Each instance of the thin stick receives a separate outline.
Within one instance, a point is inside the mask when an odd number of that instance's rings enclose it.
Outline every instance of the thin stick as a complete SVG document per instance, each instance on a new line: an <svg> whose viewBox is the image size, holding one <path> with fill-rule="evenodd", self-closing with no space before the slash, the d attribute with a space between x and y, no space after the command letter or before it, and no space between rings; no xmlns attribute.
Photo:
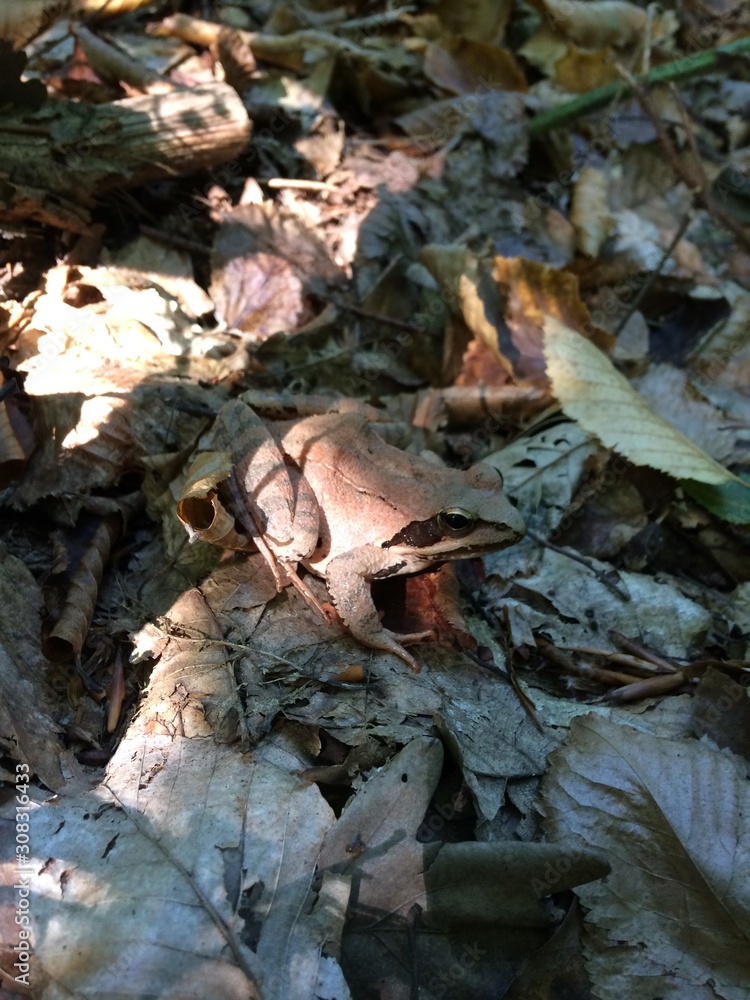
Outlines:
<svg viewBox="0 0 750 1000"><path fill-rule="evenodd" d="M551 542L532 530L528 530L526 535L537 543L579 563L587 568L601 584L605 586L622 599L626 601L630 601L630 596L622 589L615 584L608 580L604 574L593 567L589 560L577 553L569 549L558 546Z"/></svg>
<svg viewBox="0 0 750 1000"><path fill-rule="evenodd" d="M640 658L652 663L664 672L671 673L675 672L681 669L678 665L648 649L639 643L628 638L618 631L612 630L609 634L611 639L617 646L623 650L633 654Z"/></svg>
<svg viewBox="0 0 750 1000"><path fill-rule="evenodd" d="M695 162L695 174L691 172L680 158L674 145L646 90L627 70L618 64L618 70L630 86L643 111L649 118L656 132L657 138L669 163L677 177L692 191L694 200L703 206L717 222L732 233L743 246L750 249L750 233L720 206L716 202L713 196L699 157Z"/></svg>
<svg viewBox="0 0 750 1000"><path fill-rule="evenodd" d="M394 318L370 312L353 305L347 304L340 301L334 301L336 307L352 313L362 318L393 327L393 328L416 334L424 334L425 330L411 323Z"/></svg>
<svg viewBox="0 0 750 1000"><path fill-rule="evenodd" d="M306 190L318 192L330 192L336 190L336 186L326 182L309 179L299 178L291 178L275 177L264 181L270 189L289 189Z"/></svg>
<svg viewBox="0 0 750 1000"><path fill-rule="evenodd" d="M638 291L629 308L618 324L614 332L615 338L619 335L640 304L660 273L686 231L693 217L693 212L688 212L683 217L677 231L669 245L665 250L655 269L651 272Z"/></svg>

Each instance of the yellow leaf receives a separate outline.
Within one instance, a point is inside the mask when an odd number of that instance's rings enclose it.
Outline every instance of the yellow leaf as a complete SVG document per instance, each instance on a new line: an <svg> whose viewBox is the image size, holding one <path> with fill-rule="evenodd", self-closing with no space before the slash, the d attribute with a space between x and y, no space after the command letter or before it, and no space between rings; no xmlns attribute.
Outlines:
<svg viewBox="0 0 750 1000"><path fill-rule="evenodd" d="M741 481L653 411L646 401L614 367L608 358L587 339L548 315L544 324L544 351L553 392L567 415L601 440L605 446L615 450L637 465L644 465L664 472L678 479L689 479L712 485Z"/></svg>

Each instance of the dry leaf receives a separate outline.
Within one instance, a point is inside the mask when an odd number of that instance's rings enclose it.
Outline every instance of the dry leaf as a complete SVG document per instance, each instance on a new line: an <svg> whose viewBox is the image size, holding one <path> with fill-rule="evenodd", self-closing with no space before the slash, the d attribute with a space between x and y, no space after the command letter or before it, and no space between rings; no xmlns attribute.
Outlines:
<svg viewBox="0 0 750 1000"><path fill-rule="evenodd" d="M258 1000L261 979L263 1000L307 996L310 983L331 978L336 962L324 953L324 946L336 947L348 900L348 880L343 875L312 887L321 840L334 816L315 786L307 786L291 772L295 763L289 754L271 762L245 756L235 747L217 747L209 741L174 735L126 738L108 767L106 785L55 805L43 804L31 810L32 842L42 852L29 858L34 942L31 981L56 984L38 994L44 1000L66 995L185 996L185 981L194 1000L220 996L229 1000ZM339 971L338 982L329 996L349 997ZM294 962L280 959L291 950Z"/></svg>
<svg viewBox="0 0 750 1000"><path fill-rule="evenodd" d="M607 357L589 341L549 315L544 322L544 347L548 373L554 393L567 415L591 433L597 435L606 447L613 448L635 464L658 469L678 479L689 479L713 485L739 481L733 475L657 414L614 367Z"/></svg>
<svg viewBox="0 0 750 1000"><path fill-rule="evenodd" d="M586 306L580 298L577 278L573 275L539 262L520 257L511 258L495 257L494 277L506 299L505 320L510 331L498 329L498 338L502 354L513 360L516 376L529 377L543 372L543 327L545 315L552 314L569 326L589 336L602 348L609 348L612 337L593 323Z"/></svg>
<svg viewBox="0 0 750 1000"><path fill-rule="evenodd" d="M233 466L231 453L224 451L201 451L194 458L185 476L177 505L177 516L188 532L191 541L199 540L224 547L245 549L250 541L236 532L235 517L226 510L216 492L218 485L229 477Z"/></svg>
<svg viewBox="0 0 750 1000"><path fill-rule="evenodd" d="M500 617L503 607L522 607L525 622L537 634L542 633L558 646L567 648L584 647L613 651L617 648L608 635L609 629L638 637L639 641L669 657L687 658L703 647L713 620L711 613L682 594L677 586L640 573L620 571L615 575L608 564L589 559L585 565L573 561L566 555L549 549L529 567L529 559L519 546L487 558L488 582L484 589L487 608ZM522 602L508 599L508 577L520 574L513 564L514 559L521 563L524 573L520 582L523 588ZM619 594L607 586L613 575L616 580ZM612 575L606 580L601 578L607 571Z"/></svg>
<svg viewBox="0 0 750 1000"><path fill-rule="evenodd" d="M63 17L70 13L76 4L76 0L4 0L0 12L0 37L12 41L17 48L21 48L36 34L51 24L58 18Z"/></svg>
<svg viewBox="0 0 750 1000"><path fill-rule="evenodd" d="M461 4L453 0L439 0L436 6L436 12L441 22L457 35L470 39L494 45L500 41L513 8L512 0L462 0Z"/></svg>
<svg viewBox="0 0 750 1000"><path fill-rule="evenodd" d="M613 53L610 47L592 52L570 44L564 56L555 61L550 73L556 85L571 93L586 93L620 78L613 63ZM541 49L541 40L537 46Z"/></svg>
<svg viewBox="0 0 750 1000"><path fill-rule="evenodd" d="M750 805L750 788L738 760L697 741L661 738L590 715L573 721L569 740L551 756L552 768L545 782L544 797L548 832L554 838L577 838L582 849L603 851L613 866L607 879L576 890L587 910L587 965L595 994L603 1000L652 1000L656 995L666 1000L747 1000L750 977L750 829L746 821Z"/></svg>
<svg viewBox="0 0 750 1000"><path fill-rule="evenodd" d="M510 50L493 46L477 41L473 42L461 36L450 36L428 46L425 55L424 71L427 78L440 87L457 95L478 93L482 90L494 89L508 91L526 91L528 86L522 71L513 54Z"/></svg>
<svg viewBox="0 0 750 1000"><path fill-rule="evenodd" d="M593 167L583 167L574 188L570 216L575 227L576 247L583 254L590 257L597 257L613 226L613 221L609 211L607 192L607 180L604 172Z"/></svg>
<svg viewBox="0 0 750 1000"><path fill-rule="evenodd" d="M94 611L104 570L112 547L119 535L123 519L115 514L104 518L85 518L73 537L67 540L67 546L61 539L58 550L59 567L55 566L55 573L64 579L65 596L63 606L54 626L43 645L45 655L52 659L66 660L81 653Z"/></svg>
<svg viewBox="0 0 750 1000"><path fill-rule="evenodd" d="M50 666L42 653L37 626L43 611L43 601L41 591L27 566L20 560L8 554L4 546L0 545L0 745L9 755L29 763L30 775L36 775L49 789L60 790L64 784L61 763L62 746L58 736L59 727L54 720L52 693L47 684Z"/></svg>
<svg viewBox="0 0 750 1000"><path fill-rule="evenodd" d="M547 16L556 30L575 43L589 49L600 49L610 45L622 48L638 45L644 36L648 19L647 11L623 0L593 0L589 3L578 0L542 0Z"/></svg>
<svg viewBox="0 0 750 1000"><path fill-rule="evenodd" d="M310 293L320 292L328 281L335 281L340 275L325 245L304 220L270 201L260 205L240 205L224 216L217 235L213 254L211 291L218 313L225 322L262 339L277 331L296 329L313 317Z"/></svg>

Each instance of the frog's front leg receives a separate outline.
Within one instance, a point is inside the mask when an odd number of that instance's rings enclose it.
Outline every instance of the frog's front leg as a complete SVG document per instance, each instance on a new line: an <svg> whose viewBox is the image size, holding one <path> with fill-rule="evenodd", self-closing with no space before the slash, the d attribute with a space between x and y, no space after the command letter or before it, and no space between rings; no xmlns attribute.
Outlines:
<svg viewBox="0 0 750 1000"><path fill-rule="evenodd" d="M365 545L342 554L330 561L325 572L327 585L333 604L352 635L365 645L393 653L401 659L415 672L422 670L416 659L407 652L401 643L418 641L432 635L431 631L409 634L397 634L383 627L371 595L370 580L398 574L398 567L394 567L392 555L372 545Z"/></svg>

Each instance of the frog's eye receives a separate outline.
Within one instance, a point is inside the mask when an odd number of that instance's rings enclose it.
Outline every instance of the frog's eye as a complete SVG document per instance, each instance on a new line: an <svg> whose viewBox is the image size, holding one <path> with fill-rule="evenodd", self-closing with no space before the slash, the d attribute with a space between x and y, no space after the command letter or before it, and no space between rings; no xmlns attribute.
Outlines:
<svg viewBox="0 0 750 1000"><path fill-rule="evenodd" d="M446 533L455 537L459 537L466 534L474 527L475 519L467 510L458 507L443 509L438 515L438 522L441 528Z"/></svg>

